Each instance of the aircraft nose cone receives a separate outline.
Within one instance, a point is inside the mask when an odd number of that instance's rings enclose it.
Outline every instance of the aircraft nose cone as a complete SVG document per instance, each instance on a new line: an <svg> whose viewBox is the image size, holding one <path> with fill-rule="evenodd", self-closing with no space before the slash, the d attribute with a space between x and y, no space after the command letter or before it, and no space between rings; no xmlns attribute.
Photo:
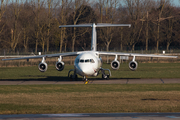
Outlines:
<svg viewBox="0 0 180 120"><path fill-rule="evenodd" d="M79 70L82 76L89 75L91 74L90 68L88 66L84 65L80 65L79 68Z"/></svg>
<svg viewBox="0 0 180 120"><path fill-rule="evenodd" d="M88 68L85 66L81 66L80 69L83 74L86 75L88 74Z"/></svg>
<svg viewBox="0 0 180 120"><path fill-rule="evenodd" d="M89 73L88 69L83 69L82 72L84 75L88 75Z"/></svg>

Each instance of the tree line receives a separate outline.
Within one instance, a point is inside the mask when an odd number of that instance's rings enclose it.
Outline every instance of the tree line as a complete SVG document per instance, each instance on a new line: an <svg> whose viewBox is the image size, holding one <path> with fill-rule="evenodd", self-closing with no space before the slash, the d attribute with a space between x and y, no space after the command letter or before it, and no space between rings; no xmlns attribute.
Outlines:
<svg viewBox="0 0 180 120"><path fill-rule="evenodd" d="M89 50L91 41L91 28L59 28L59 25L72 25L90 23L101 23L124 24L131 24L131 28L123 27L97 28L98 50L103 50L108 51L114 49L119 51L128 50L134 50L138 49L142 50L179 49L180 43L179 26L180 28L180 14L179 12L180 8L172 5L170 0L1 0L0 3L1 7L0 12L0 49L1 51L5 50L11 52L21 51L22 49L26 52L44 52L57 51L61 52L83 50Z"/></svg>

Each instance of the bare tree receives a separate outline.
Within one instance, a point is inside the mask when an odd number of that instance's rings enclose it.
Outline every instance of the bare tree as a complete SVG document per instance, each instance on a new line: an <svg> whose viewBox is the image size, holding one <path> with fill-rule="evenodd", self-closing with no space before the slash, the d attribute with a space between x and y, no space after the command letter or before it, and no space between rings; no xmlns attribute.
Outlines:
<svg viewBox="0 0 180 120"><path fill-rule="evenodd" d="M3 16L7 8L8 2L8 0L1 0L0 3L1 7L0 14L0 23L1 21ZM0 35L1 34L5 25L4 23L0 31Z"/></svg>
<svg viewBox="0 0 180 120"><path fill-rule="evenodd" d="M161 39L160 34L162 31L160 28L162 26L161 23L162 21L173 18L175 16L166 16L165 18L164 14L166 14L166 11L164 11L165 7L170 6L170 0L158 0L156 3L155 10L157 11L157 15L153 16L154 21L153 19L152 21L155 25L156 27L157 25L157 30L155 30L154 35L153 35L155 39L156 43L156 49L158 52L159 48L159 44L161 40L163 43L163 39ZM153 14L155 14L154 12Z"/></svg>
<svg viewBox="0 0 180 120"><path fill-rule="evenodd" d="M19 41L20 33L21 35L22 30L18 29L18 20L20 12L22 9L22 4L20 4L19 0L16 0L15 3L12 3L13 17L14 18L13 27L11 29L11 37L10 46L13 52L14 50L15 52L15 49Z"/></svg>
<svg viewBox="0 0 180 120"><path fill-rule="evenodd" d="M0 45L1 49L8 49L14 51L18 49L25 48L25 52L30 48L35 48L35 52L38 52L39 47L41 47L42 51L49 51L49 49L55 47L61 49L59 50L61 53L64 48L65 52L68 47L74 51L79 47L82 49L90 48L89 42L91 37L91 28L58 28L59 25L89 23L95 22L108 23L120 23L125 24L127 23L132 25L131 29L125 28L98 28L98 46L103 46L108 52L110 49L110 47L118 47L122 49L127 46L134 50L136 45L146 45L146 50L150 49L150 45L151 46L158 50L160 45L164 47L168 50L169 46L173 45L179 48L179 34L179 13L180 7L176 7L170 4L171 0L100 0L38 0L0 0L1 9L0 12L0 40L1 44ZM122 3L121 7L119 5Z"/></svg>
<svg viewBox="0 0 180 120"><path fill-rule="evenodd" d="M174 32L174 28L173 30L174 24L176 21L176 19L175 19L178 15L178 14L175 9L176 8L170 6L170 5L166 7L164 11L165 11L165 13L164 18L165 16L163 23L162 28L163 26L163 31L161 32L164 32L166 37L166 45L167 43L166 48L166 50L169 50L169 47L173 40L172 39Z"/></svg>
<svg viewBox="0 0 180 120"><path fill-rule="evenodd" d="M46 48L47 52L49 51L49 47L50 35L51 30L50 30L52 22L53 18L54 20L53 15L53 11L55 11L57 6L58 6L59 2L59 0L58 1L52 0L47 0L48 11L47 16L47 20L48 18L47 23L47 31L46 44L47 50ZM63 0L62 0L62 4L63 2ZM62 6L64 5L63 3Z"/></svg>
<svg viewBox="0 0 180 120"><path fill-rule="evenodd" d="M68 0L62 0L61 3L62 1L61 12L61 17L60 15L61 19L61 25L63 25L67 24L67 21L66 20L68 16L68 11L69 13L68 9L68 5L72 2ZM62 52L62 48L64 39L66 39L66 28L61 28L61 32L60 35L61 33L60 37L61 35L60 40L60 52ZM67 42L65 42L65 43L65 48L67 45L66 46ZM66 52L66 47L65 50Z"/></svg>
<svg viewBox="0 0 180 120"><path fill-rule="evenodd" d="M129 19L132 25L130 30L128 34L129 34L128 36L127 45L131 47L131 50L134 50L136 43L138 42L141 35L141 34L143 27L144 23L143 20L141 24L140 21L140 19L143 19L146 13L145 12L144 10L143 12L144 6L144 2L147 2L144 0L124 0L126 5L127 5L127 7Z"/></svg>
<svg viewBox="0 0 180 120"><path fill-rule="evenodd" d="M82 14L83 15L85 13L86 9L87 8L85 8L81 5L85 5L88 4L88 0L87 1L85 0L75 0L74 12L72 17L73 19L73 23L75 26L78 22ZM77 35L78 36L80 36L76 34L76 29L78 29L74 27L73 29L72 42L72 52L74 52L74 48Z"/></svg>
<svg viewBox="0 0 180 120"><path fill-rule="evenodd" d="M29 51L28 50L29 43L30 33L32 26L32 25L34 21L34 19L32 7L28 2L27 2L23 4L23 9L20 13L19 21L21 25L22 31L22 38L21 38L23 42L23 45L25 49L25 52Z"/></svg>
<svg viewBox="0 0 180 120"><path fill-rule="evenodd" d="M107 23L111 23L111 24L115 22L116 14L116 9L118 4L118 0L105 0L107 1L103 0L104 1L100 0L99 0L100 4L99 2L100 6L100 11L101 17L100 21L103 22ZM115 34L115 29L117 28L113 28L109 27L111 28L103 28L99 30L101 30L100 34L100 38L101 38L106 47L106 51L109 51L109 47L111 42L112 42L114 32ZM103 8L105 12L104 17L106 19L102 20L102 14ZM104 8L103 6L104 4Z"/></svg>
<svg viewBox="0 0 180 120"><path fill-rule="evenodd" d="M0 26L1 26L0 30L0 34L2 34L4 32L4 28L6 24L5 20L4 22L3 19L4 13L5 13L7 8L8 2L8 0L7 1L5 0L1 0L0 3L1 7L0 14ZM1 42L6 42L1 38L0 39L1 46L5 46L1 44L3 43Z"/></svg>
<svg viewBox="0 0 180 120"><path fill-rule="evenodd" d="M157 31L157 45L156 43L157 46L156 47L158 52L159 48L159 43L160 39L159 35L160 31L160 25L162 12L164 8L165 4L165 0L162 1L162 0L161 1L160 5L162 5L158 8L160 8L159 11L157 23L157 28L158 26Z"/></svg>
<svg viewBox="0 0 180 120"><path fill-rule="evenodd" d="M100 19L101 24L103 20L102 21L103 17L103 9L105 2L105 0L98 0L99 6Z"/></svg>
<svg viewBox="0 0 180 120"><path fill-rule="evenodd" d="M35 53L37 53L38 49L38 43L39 39L38 41L39 37L39 32L40 28L39 23L39 18L40 10L41 2L42 1L38 0L36 4L36 0L32 2L34 3L33 4L35 9L34 8L35 20L34 18L35 22ZM38 6L36 6L37 3Z"/></svg>

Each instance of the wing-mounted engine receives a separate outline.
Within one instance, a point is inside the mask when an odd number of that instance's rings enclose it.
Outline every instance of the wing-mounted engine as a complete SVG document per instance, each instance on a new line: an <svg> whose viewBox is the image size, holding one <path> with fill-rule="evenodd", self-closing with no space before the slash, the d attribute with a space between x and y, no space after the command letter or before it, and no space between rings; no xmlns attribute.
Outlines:
<svg viewBox="0 0 180 120"><path fill-rule="evenodd" d="M46 62L45 63L45 58L43 56L42 61L38 66L39 70L42 72L48 71L47 70L48 66Z"/></svg>
<svg viewBox="0 0 180 120"><path fill-rule="evenodd" d="M61 55L60 58L59 57L58 62L56 62L55 66L58 71L62 71L64 68L64 62L61 61L62 59Z"/></svg>
<svg viewBox="0 0 180 120"><path fill-rule="evenodd" d="M62 71L64 68L64 63L65 62L60 61L56 62L55 66L58 71Z"/></svg>
<svg viewBox="0 0 180 120"><path fill-rule="evenodd" d="M114 70L118 70L120 66L120 64L118 60L117 61L117 56L116 54L114 61L111 62L111 68Z"/></svg>
<svg viewBox="0 0 180 120"><path fill-rule="evenodd" d="M111 62L111 68L114 70L118 70L120 66L120 65L119 61L115 60Z"/></svg>
<svg viewBox="0 0 180 120"><path fill-rule="evenodd" d="M135 61L135 57L134 55L133 59L129 64L129 69L133 71L135 71L137 69L138 65L139 64Z"/></svg>

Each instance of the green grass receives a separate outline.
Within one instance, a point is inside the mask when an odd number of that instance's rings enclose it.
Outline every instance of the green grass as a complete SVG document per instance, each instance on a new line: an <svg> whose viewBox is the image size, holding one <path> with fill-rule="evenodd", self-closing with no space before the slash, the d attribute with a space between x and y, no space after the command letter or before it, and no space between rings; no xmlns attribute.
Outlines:
<svg viewBox="0 0 180 120"><path fill-rule="evenodd" d="M103 64L103 68L107 68L111 70L112 75L111 77L112 79L121 78L180 78L180 63L140 63L137 70L135 71L133 71L129 70L128 65L128 64L124 63L126 64L121 64L120 69L118 70L112 70L110 66L110 64ZM38 70L37 66L29 67L1 67L0 70L0 80L34 80L32 79L39 80L67 80L68 71L71 69L73 69L73 66L67 65L66 65L64 70L60 72L56 70L54 66L48 66L48 70L47 71L43 73ZM101 78L101 75L97 76L99 77L89 77L94 79L99 78L97 79Z"/></svg>
<svg viewBox="0 0 180 120"><path fill-rule="evenodd" d="M0 94L6 94L15 93L13 94L22 93L53 93L60 92L64 93L77 92L82 92L80 93L87 92L108 92L126 92L139 91L137 92L146 91L180 91L180 84L141 84L133 85L135 84L124 84L126 85L120 84L106 84L108 85L104 84L90 84L86 86L87 85L80 84L76 84L74 85L1 85L0 90Z"/></svg>
<svg viewBox="0 0 180 120"><path fill-rule="evenodd" d="M50 113L104 113L127 112L180 112L180 84L124 84L102 85L90 84L88 85L76 84L74 85L0 85L0 114L27 114ZM112 72L111 79L120 78L180 78L180 63L141 63L136 71L130 71L127 64L121 64L120 70L114 71L111 69L109 64L104 64L102 68L109 68ZM44 73L39 72L38 67L14 67L0 68L0 80L49 80L47 81L55 80L68 80L67 75L69 70L74 68L68 64L62 72L56 71L54 66L49 66L48 71ZM101 78L101 75L96 78L89 78L94 79Z"/></svg>
<svg viewBox="0 0 180 120"><path fill-rule="evenodd" d="M91 84L87 85L14 85L0 86L0 114L27 114L50 113L104 113L127 112L180 112L180 84L155 84L141 85L143 84L135 85L131 85L127 84L121 85L96 85Z"/></svg>

